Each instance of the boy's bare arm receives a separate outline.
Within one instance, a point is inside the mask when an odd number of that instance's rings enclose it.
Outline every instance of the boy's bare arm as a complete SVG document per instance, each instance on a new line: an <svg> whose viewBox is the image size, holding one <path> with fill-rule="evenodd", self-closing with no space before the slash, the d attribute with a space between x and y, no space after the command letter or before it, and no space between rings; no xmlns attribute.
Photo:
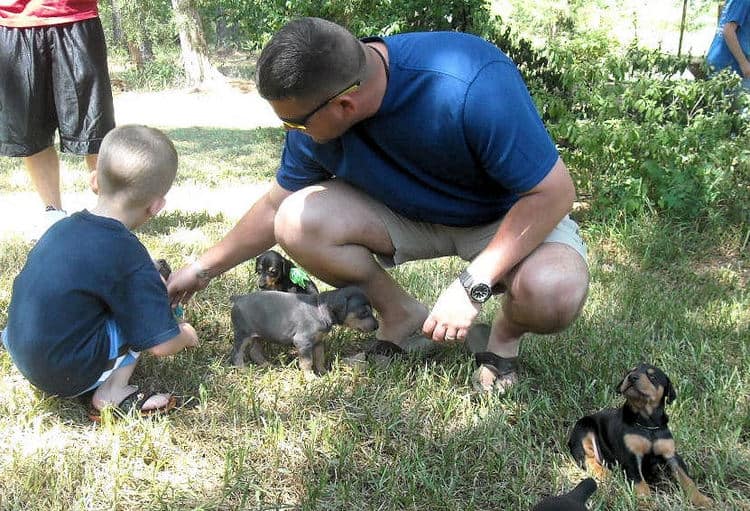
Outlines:
<svg viewBox="0 0 750 511"><path fill-rule="evenodd" d="M180 334L163 343L148 349L147 351L153 355L159 357L169 356L189 347L197 347L199 343L196 331L189 323L183 323L185 322L179 324L180 330Z"/></svg>

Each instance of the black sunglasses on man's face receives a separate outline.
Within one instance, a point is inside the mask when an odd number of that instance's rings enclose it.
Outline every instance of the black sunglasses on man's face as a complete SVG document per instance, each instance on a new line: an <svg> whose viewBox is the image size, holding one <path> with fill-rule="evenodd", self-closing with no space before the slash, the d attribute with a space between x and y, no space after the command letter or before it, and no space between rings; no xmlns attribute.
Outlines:
<svg viewBox="0 0 750 511"><path fill-rule="evenodd" d="M303 116L293 119L279 117L285 128L294 130L305 131L307 130L306 125L310 118L322 109L326 107L332 101L341 96L354 91L360 86L361 82L362 81L358 80L347 87L324 101L307 114Z"/></svg>

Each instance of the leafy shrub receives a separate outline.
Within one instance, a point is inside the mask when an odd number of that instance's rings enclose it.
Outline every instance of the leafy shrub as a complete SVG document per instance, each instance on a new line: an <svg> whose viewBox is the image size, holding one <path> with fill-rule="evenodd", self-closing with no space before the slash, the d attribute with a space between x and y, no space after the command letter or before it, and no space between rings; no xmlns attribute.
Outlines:
<svg viewBox="0 0 750 511"><path fill-rule="evenodd" d="M575 176L579 191L599 215L612 216L649 211L661 211L678 218L689 219L719 216L738 221L746 220L750 212L750 176L747 143L749 133L747 123L737 112L736 96L728 92L737 88L737 78L728 73L706 81L695 81L682 78L690 57L680 59L652 50L630 47L618 53L602 37L587 37L550 50L550 60L562 70L561 87L552 91L538 86L534 94L553 137L560 145L564 158Z"/></svg>
<svg viewBox="0 0 750 511"><path fill-rule="evenodd" d="M182 85L184 81L184 70L181 64L179 51L157 51L153 61L144 62L143 68L139 70L130 65L120 72L112 73L113 80L122 80L125 90L161 90ZM125 61L125 56L120 58Z"/></svg>
<svg viewBox="0 0 750 511"><path fill-rule="evenodd" d="M221 16L225 22L237 28L237 33L241 34L242 44L249 49L259 49L284 24L295 17L314 16L337 22L358 36L373 35L384 35L412 31L457 30L473 33L482 33L489 19L489 2L485 0L405 0L398 2L390 0L330 0L322 2L318 0L240 0L223 1L219 9L213 1L205 0L203 4L209 18Z"/></svg>

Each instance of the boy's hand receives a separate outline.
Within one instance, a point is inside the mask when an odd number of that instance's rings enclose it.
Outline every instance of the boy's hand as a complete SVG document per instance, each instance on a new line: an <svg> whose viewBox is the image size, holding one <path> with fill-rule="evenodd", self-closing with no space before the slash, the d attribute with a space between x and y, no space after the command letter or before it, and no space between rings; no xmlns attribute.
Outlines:
<svg viewBox="0 0 750 511"><path fill-rule="evenodd" d="M199 345L199 340L197 334L193 326L186 322L183 322L179 324L181 331L181 335L185 335L185 348L198 347Z"/></svg>
<svg viewBox="0 0 750 511"><path fill-rule="evenodd" d="M188 348L197 347L199 344L198 336L194 328L188 323L179 323L180 334L170 339L147 350L150 354L159 357L170 356Z"/></svg>

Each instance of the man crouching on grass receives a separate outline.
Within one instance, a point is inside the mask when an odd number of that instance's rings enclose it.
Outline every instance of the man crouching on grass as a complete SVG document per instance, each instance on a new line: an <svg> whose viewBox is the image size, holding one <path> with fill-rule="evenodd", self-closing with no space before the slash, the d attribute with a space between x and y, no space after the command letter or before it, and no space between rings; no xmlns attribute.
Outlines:
<svg viewBox="0 0 750 511"><path fill-rule="evenodd" d="M174 407L176 398L168 393L140 393L129 381L141 351L147 351L156 356L168 356L198 344L197 332L187 323L178 323L171 309L165 286L147 250L131 231L145 223L162 209L177 171L177 152L168 137L158 130L142 126L123 126L112 131L104 138L92 187L98 190L98 202L92 211L82 210L56 223L39 240L29 254L24 267L14 281L7 328L1 336L16 366L33 385L47 393L63 397L75 397L93 391L91 419L100 420L99 412L108 405L123 414L133 410L144 416L164 412Z"/></svg>

